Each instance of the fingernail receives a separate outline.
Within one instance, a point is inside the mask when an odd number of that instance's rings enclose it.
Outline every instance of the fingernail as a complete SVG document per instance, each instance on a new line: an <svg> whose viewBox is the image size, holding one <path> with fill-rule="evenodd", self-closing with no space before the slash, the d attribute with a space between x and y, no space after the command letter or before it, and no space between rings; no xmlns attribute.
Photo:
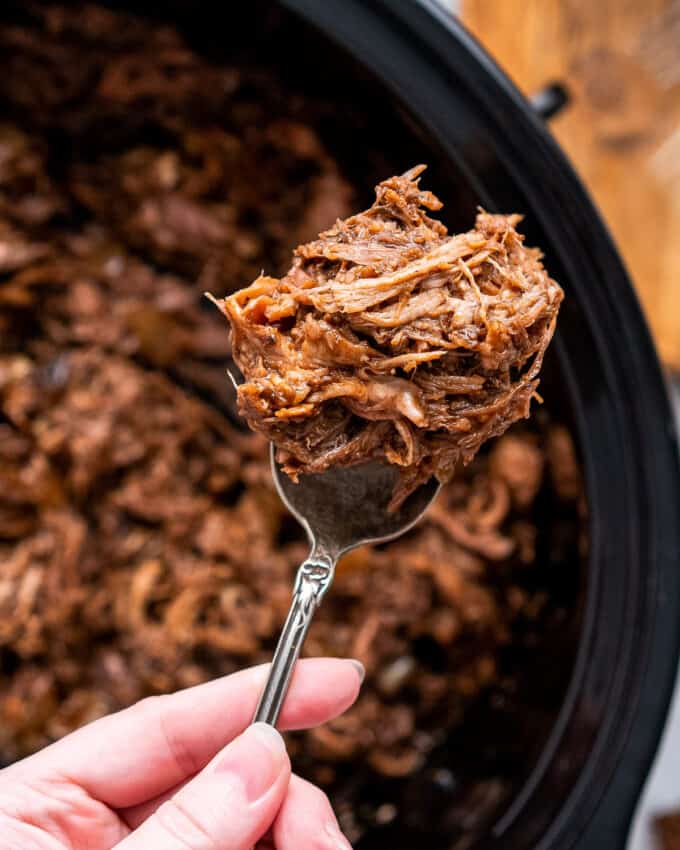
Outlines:
<svg viewBox="0 0 680 850"><path fill-rule="evenodd" d="M262 723L258 723L251 726L238 738L230 744L215 766L215 773L230 773L238 777L243 785L247 800L252 804L260 799L272 786L286 763L287 757L284 741L278 731L272 726Z"/></svg>
<svg viewBox="0 0 680 850"><path fill-rule="evenodd" d="M340 830L337 824L332 821L328 821L325 826L325 831L332 841L332 847L336 850L352 850L351 846L346 838Z"/></svg>
<svg viewBox="0 0 680 850"><path fill-rule="evenodd" d="M357 672L361 685L365 678L365 674L366 672L363 663L356 659L350 659L350 662Z"/></svg>

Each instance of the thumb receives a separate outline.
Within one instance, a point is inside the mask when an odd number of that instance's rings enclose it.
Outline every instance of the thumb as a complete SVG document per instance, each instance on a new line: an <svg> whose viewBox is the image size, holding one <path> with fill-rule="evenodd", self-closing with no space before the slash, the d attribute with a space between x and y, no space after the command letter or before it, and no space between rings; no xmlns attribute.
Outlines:
<svg viewBox="0 0 680 850"><path fill-rule="evenodd" d="M272 824L285 797L290 776L290 764L282 737L273 727L259 723L250 727L226 747L196 776L160 807L136 830L116 846L115 850L206 850L249 850Z"/></svg>

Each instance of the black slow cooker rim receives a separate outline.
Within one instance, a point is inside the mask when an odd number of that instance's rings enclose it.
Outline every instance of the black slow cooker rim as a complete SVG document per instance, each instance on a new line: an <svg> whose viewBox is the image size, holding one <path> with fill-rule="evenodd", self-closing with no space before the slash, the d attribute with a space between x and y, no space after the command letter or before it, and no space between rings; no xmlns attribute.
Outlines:
<svg viewBox="0 0 680 850"><path fill-rule="evenodd" d="M676 565L680 544L680 477L675 428L660 366L631 283L608 233L583 186L562 151L532 111L530 105L469 33L434 0L280 0L361 62L436 136L438 128L436 113L447 105L433 88L412 98L407 74L414 71L405 54L416 50L431 82L465 85L515 180L544 212L542 223L563 247L560 260L571 269L571 278L593 285L584 303L597 336L598 354L607 377L610 406L613 410L612 435L624 460L620 474L633 498L621 503L636 513L625 542L630 563L640 565L626 585L624 603L630 627L622 637L621 655L628 659L610 689L626 707L602 724L582 776L537 847L544 848L576 846L582 850L623 846L632 813L660 737L674 684L680 643L680 577ZM599 557L610 541L598 539L597 523L591 531L591 581L580 649L564 709L552 736L553 740L568 719L569 704L578 689L599 609L598 603ZM603 497L593 474L593 457L584 457L589 501L594 508ZM557 351L566 374L568 396L576 394L576 377L562 352ZM583 444L587 446L586 418L576 422ZM457 160L455 127L446 152ZM619 339L616 353L607 349L613 338ZM521 798L508 822L521 811ZM395 65L395 50L403 54Z"/></svg>

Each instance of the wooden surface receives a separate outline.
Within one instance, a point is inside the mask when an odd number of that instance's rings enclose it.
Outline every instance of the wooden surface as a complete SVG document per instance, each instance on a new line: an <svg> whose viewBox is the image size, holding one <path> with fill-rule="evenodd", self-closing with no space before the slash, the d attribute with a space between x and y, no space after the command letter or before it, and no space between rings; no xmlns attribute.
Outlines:
<svg viewBox="0 0 680 850"><path fill-rule="evenodd" d="M680 0L462 0L461 18L524 92L532 93L551 81L564 81L573 99L568 107L550 123L553 131L594 196L612 232L635 283L663 360L680 370Z"/></svg>

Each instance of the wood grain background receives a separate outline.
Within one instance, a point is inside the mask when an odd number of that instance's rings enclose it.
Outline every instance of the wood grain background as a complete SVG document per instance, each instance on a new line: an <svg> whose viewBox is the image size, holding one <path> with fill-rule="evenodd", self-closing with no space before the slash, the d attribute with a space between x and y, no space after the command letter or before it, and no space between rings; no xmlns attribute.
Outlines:
<svg viewBox="0 0 680 850"><path fill-rule="evenodd" d="M459 8L463 21L525 93L532 93L551 81L563 81L573 97L568 107L550 125L599 205L631 273L664 361L680 370L680 0L463 0Z"/></svg>

